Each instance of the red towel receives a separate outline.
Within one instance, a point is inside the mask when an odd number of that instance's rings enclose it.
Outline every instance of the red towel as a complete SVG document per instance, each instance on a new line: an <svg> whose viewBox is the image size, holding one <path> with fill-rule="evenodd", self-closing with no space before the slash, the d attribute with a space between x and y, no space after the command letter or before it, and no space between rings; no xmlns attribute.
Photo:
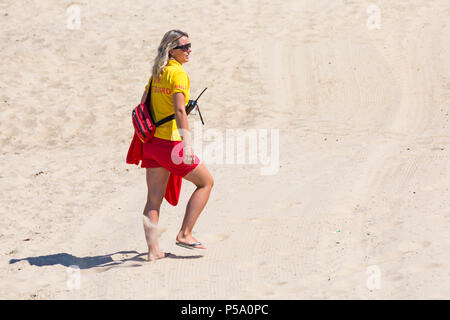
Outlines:
<svg viewBox="0 0 450 320"><path fill-rule="evenodd" d="M175 206L178 204L182 181L182 177L170 173L168 183L166 189L165 198L171 205ZM143 158L143 143L138 137L135 133L131 142L126 159L126 163L139 165L140 162Z"/></svg>

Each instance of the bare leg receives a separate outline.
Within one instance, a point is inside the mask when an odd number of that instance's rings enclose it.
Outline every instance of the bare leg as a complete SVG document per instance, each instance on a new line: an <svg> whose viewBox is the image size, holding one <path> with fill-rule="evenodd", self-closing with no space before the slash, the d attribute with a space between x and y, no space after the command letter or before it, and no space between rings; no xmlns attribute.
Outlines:
<svg viewBox="0 0 450 320"><path fill-rule="evenodd" d="M207 202L214 183L213 178L207 169L203 164L199 164L194 170L187 174L184 178L189 181L193 182L197 187L191 196L186 208L184 219L180 230L175 240L185 243L190 244L198 242L192 235L193 228L200 214ZM203 245L199 245L194 248L198 248L207 249Z"/></svg>
<svg viewBox="0 0 450 320"><path fill-rule="evenodd" d="M169 176L169 172L160 166L159 168L146 168L146 176L148 192L147 200L143 214L143 222L145 235L148 247L148 260L151 261L165 257L165 253L160 251L158 241L158 224L160 207L164 197Z"/></svg>

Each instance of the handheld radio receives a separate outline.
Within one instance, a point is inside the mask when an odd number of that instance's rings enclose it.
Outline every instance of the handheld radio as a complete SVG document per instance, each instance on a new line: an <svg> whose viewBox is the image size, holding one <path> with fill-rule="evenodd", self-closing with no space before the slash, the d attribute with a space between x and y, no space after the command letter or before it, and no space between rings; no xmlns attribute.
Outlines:
<svg viewBox="0 0 450 320"><path fill-rule="evenodd" d="M207 87L199 94L199 96L194 100L189 100L188 104L186 106L186 114L189 115L189 113L197 107L198 112L203 126L204 124L203 118L202 116L198 105L197 104L198 99L200 98L202 94L206 91Z"/></svg>

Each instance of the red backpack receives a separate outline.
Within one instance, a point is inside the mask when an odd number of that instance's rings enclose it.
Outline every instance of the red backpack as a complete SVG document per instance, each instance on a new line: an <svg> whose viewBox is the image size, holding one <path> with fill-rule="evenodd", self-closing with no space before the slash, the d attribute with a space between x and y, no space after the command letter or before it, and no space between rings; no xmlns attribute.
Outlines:
<svg viewBox="0 0 450 320"><path fill-rule="evenodd" d="M143 143L147 143L154 135L157 127L165 123L174 119L175 115L171 115L157 122L155 120L152 113L151 98L151 91L152 79L150 83L147 96L145 101L134 108L132 112L132 120L135 131L137 135Z"/></svg>

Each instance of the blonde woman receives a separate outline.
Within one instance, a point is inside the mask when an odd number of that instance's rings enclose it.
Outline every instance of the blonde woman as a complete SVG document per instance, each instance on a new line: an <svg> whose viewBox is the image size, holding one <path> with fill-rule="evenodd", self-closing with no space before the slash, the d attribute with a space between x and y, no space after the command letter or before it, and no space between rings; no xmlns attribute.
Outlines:
<svg viewBox="0 0 450 320"><path fill-rule="evenodd" d="M179 30L170 30L163 37L159 46L157 56L154 61L151 77L142 98L142 103L146 98L149 90L151 90L151 101L155 116L155 122L175 113L175 119L157 127L155 134L151 141L143 145L143 158L141 166L146 168L146 177L148 192L147 200L144 210L144 229L148 247L148 260L150 261L166 257L166 252L159 251L157 226L160 212L160 207L164 197L170 173L180 176L196 185L196 189L191 196L187 205L184 218L179 232L176 237L176 244L189 249L206 249L192 234L194 225L207 202L214 183L213 178L205 166L194 153L189 134L189 127L185 107L190 97L190 80L182 65L190 61L191 45L188 34ZM175 148L180 151L181 161L173 161L172 152ZM178 144L183 144L181 148Z"/></svg>

